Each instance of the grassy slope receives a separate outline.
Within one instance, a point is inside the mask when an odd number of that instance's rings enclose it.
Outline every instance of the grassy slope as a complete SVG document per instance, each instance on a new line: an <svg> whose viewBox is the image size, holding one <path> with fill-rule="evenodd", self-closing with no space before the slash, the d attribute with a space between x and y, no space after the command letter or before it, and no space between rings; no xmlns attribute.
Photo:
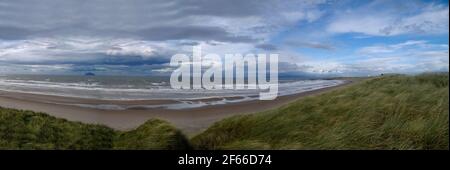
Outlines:
<svg viewBox="0 0 450 170"><path fill-rule="evenodd" d="M136 129L128 132L119 132L105 126L97 125L85 124L77 122L72 122L46 115L46 114L10 109L0 108L0 149L184 149L189 148L186 138L177 130L164 121L156 120L150 120Z"/></svg>
<svg viewBox="0 0 450 170"><path fill-rule="evenodd" d="M149 148L154 149L167 149L171 150L190 149L189 142L187 138L179 131L174 129L174 127L167 123L163 121L159 120L152 120L140 126L136 129L131 131L119 133L116 140L114 142L114 149L147 149Z"/></svg>
<svg viewBox="0 0 450 170"><path fill-rule="evenodd" d="M449 139L449 88L448 84L449 78L446 74L426 74L417 76L387 76L363 81L349 87L320 95L307 97L284 107L267 112L250 115L238 116L226 119L215 124L203 133L193 138L192 143L197 149L448 149Z"/></svg>

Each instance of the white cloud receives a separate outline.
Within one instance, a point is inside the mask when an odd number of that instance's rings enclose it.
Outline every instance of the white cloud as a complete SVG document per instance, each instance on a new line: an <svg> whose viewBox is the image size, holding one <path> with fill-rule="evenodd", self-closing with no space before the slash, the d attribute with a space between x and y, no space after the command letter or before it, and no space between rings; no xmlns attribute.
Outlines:
<svg viewBox="0 0 450 170"><path fill-rule="evenodd" d="M427 41L421 40L411 40L402 43L386 45L377 45L364 47L358 50L357 49L357 53L362 54L371 54L390 53L395 52L401 49L403 49L413 47L422 47L425 45L427 45Z"/></svg>
<svg viewBox="0 0 450 170"><path fill-rule="evenodd" d="M421 40L412 40L401 43L386 45L379 45L364 47L359 50L357 50L356 55L360 57L353 63L364 66L371 70L375 70L379 72L408 72L417 73L427 71L444 71L449 69L449 49L447 44L434 44Z"/></svg>
<svg viewBox="0 0 450 170"><path fill-rule="evenodd" d="M140 57L143 59L148 59L154 57L170 57L169 53L173 53L176 48L176 43L164 42L155 42L127 39L107 39L84 37L66 37L64 38L39 38L27 40L4 41L0 43L0 61L8 63L40 63L44 64L48 62L53 63L63 62L67 63L74 62L86 62L93 61L102 57L108 56L112 57L116 56L125 58L129 56L134 57Z"/></svg>
<svg viewBox="0 0 450 170"><path fill-rule="evenodd" d="M296 63L298 71L320 74L351 75L375 75L383 73L417 73L431 71L448 71L449 67L449 52L448 45L444 44L433 44L423 40L410 40L401 43L393 44L383 44L364 47L355 51L354 55L349 59L342 60L337 59L325 60L311 60L299 61Z"/></svg>
<svg viewBox="0 0 450 170"><path fill-rule="evenodd" d="M448 33L449 21L449 10L448 6L431 5L416 12L409 10L405 12L400 11L380 10L376 10L383 7L372 8L370 5L358 9L341 13L327 26L327 31L333 33L360 33L368 35L385 36L389 36L412 33L433 34ZM408 14L410 13L416 13L414 14Z"/></svg>
<svg viewBox="0 0 450 170"><path fill-rule="evenodd" d="M310 73L321 74L342 74L342 73L350 71L350 68L349 68L345 65L341 63L333 61L323 61L317 62L311 61L313 62L309 62L297 63L297 64L299 71Z"/></svg>

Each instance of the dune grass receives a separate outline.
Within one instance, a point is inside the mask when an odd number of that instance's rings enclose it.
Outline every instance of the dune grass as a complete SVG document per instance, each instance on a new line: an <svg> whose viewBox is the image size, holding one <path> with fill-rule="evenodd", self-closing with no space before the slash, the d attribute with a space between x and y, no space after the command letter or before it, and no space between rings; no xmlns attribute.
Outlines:
<svg viewBox="0 0 450 170"><path fill-rule="evenodd" d="M310 96L283 107L266 112L249 115L235 116L216 123L204 132L194 137L191 143L198 149L448 149L449 139L449 88L448 84L449 78L447 74L424 74L416 76L393 75L374 78L360 82L345 88L316 96Z"/></svg>
<svg viewBox="0 0 450 170"><path fill-rule="evenodd" d="M81 149L85 150L96 149L188 149L189 147L187 140L179 131L166 122L159 120L150 120L135 130L124 132L117 131L105 126L80 123L57 118L41 113L37 113L30 111L25 111L13 109L0 108L0 149L63 149L76 150Z"/></svg>
<svg viewBox="0 0 450 170"><path fill-rule="evenodd" d="M179 130L175 130L175 128L169 124L161 120L157 120L155 119L144 124L138 127L137 129L125 132L120 132L114 142L114 149L160 149L177 150L181 150L190 149L189 141Z"/></svg>

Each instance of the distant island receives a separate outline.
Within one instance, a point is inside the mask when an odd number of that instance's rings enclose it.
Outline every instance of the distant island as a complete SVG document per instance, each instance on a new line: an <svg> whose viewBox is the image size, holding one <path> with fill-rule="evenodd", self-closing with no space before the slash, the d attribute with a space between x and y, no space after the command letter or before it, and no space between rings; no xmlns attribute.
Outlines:
<svg viewBox="0 0 450 170"><path fill-rule="evenodd" d="M85 76L95 76L95 74L91 72L87 72L86 74L85 72Z"/></svg>

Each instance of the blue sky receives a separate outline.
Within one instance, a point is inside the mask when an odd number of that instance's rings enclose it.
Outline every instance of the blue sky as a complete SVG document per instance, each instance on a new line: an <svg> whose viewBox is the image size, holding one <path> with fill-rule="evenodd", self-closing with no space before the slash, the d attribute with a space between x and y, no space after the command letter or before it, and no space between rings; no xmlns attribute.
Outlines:
<svg viewBox="0 0 450 170"><path fill-rule="evenodd" d="M448 1L390 0L365 1L361 0L320 0L278 1L274 0L262 1L211 1L203 0L169 1L157 0L150 1L138 0L125 1L121 0L64 1L50 0L22 0L12 1L0 0L0 74L82 74L86 72L94 72L100 74L136 74L140 75L159 74L169 74L173 68L167 66L172 55L178 53L191 53L192 45L201 45L204 51L221 54L232 53L280 53L280 72L290 73L346 76L365 75L374 75L382 73L417 73L435 71L448 71L448 31L449 27L448 8Z"/></svg>

